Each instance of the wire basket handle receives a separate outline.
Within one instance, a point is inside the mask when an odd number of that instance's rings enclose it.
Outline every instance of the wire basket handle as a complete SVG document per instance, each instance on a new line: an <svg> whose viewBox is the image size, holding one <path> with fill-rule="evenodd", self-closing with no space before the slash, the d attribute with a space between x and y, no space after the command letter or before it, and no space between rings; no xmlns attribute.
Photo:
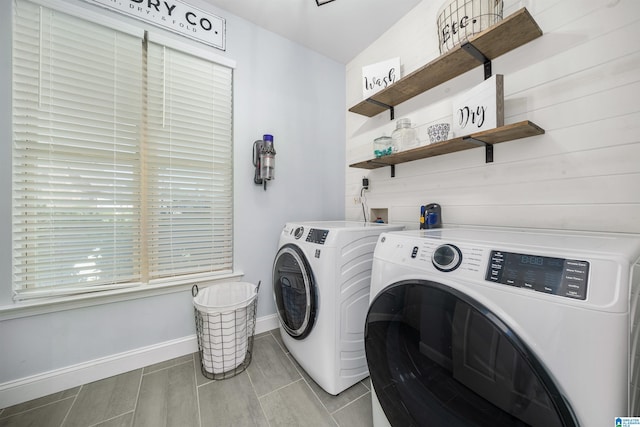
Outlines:
<svg viewBox="0 0 640 427"><path fill-rule="evenodd" d="M191 289L192 297L194 297L194 298L198 295L199 291L198 285L196 284L194 284ZM259 281L256 287L256 296L259 292L259 289L261 285L261 281Z"/></svg>

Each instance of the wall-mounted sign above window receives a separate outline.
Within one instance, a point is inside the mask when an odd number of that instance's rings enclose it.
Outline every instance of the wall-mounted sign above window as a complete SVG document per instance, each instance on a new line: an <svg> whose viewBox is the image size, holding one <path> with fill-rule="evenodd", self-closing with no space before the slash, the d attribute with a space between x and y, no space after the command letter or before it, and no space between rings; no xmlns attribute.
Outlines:
<svg viewBox="0 0 640 427"><path fill-rule="evenodd" d="M226 50L225 37L226 23L224 19L187 4L179 0L85 0L119 12L131 17L145 21L162 28L182 35L222 50Z"/></svg>

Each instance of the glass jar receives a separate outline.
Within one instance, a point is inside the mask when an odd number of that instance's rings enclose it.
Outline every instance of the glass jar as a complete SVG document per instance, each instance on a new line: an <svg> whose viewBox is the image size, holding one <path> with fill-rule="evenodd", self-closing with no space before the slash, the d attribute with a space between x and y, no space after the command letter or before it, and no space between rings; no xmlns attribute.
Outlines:
<svg viewBox="0 0 640 427"><path fill-rule="evenodd" d="M404 118L400 119L396 123L396 129L393 131L392 136L393 144L400 150L405 150L410 149L421 145L417 137L417 133L415 129L411 127L410 119Z"/></svg>
<svg viewBox="0 0 640 427"><path fill-rule="evenodd" d="M374 154L376 158L391 154L394 152L398 151L396 147L394 147L392 138L388 136L383 136L376 138L373 143L373 148Z"/></svg>

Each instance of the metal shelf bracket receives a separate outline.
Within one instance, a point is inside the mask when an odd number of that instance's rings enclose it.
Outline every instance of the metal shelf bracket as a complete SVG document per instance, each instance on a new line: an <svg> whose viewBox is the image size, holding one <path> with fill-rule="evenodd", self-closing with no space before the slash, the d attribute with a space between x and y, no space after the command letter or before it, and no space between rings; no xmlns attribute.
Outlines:
<svg viewBox="0 0 640 427"><path fill-rule="evenodd" d="M395 176L395 164L391 164L380 162L376 162L374 161L370 163L373 164L375 164L387 166L390 166L391 178L394 178Z"/></svg>
<svg viewBox="0 0 640 427"><path fill-rule="evenodd" d="M494 161L493 154L493 145L477 139L470 136L467 136L462 138L464 142L470 142L477 145L486 147L485 148L485 163L491 163Z"/></svg>
<svg viewBox="0 0 640 427"><path fill-rule="evenodd" d="M483 64L484 68L484 78L485 80L489 79L492 75L492 69L491 60L489 59L479 50L470 42L466 42L460 46L463 49L473 57Z"/></svg>
<svg viewBox="0 0 640 427"><path fill-rule="evenodd" d="M367 98L366 101L371 103L389 110L390 112L390 120L394 120L395 116L394 107L373 99L371 98Z"/></svg>

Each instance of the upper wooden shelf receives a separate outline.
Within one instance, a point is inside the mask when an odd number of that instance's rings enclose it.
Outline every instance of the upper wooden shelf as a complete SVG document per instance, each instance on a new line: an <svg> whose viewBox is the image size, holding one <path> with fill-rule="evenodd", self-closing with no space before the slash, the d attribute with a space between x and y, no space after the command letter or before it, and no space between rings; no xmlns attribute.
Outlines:
<svg viewBox="0 0 640 427"><path fill-rule="evenodd" d="M402 78L393 84L354 106L348 110L368 117L372 117L386 110L466 72L483 64L464 48L462 43L434 60ZM497 24L478 34L469 38L467 42L480 52L489 60L494 59L541 36L543 33L526 8L522 8Z"/></svg>
<svg viewBox="0 0 640 427"><path fill-rule="evenodd" d="M466 136L458 137L445 141L427 145L381 157L360 162L349 165L350 167L364 169L374 169L403 163L415 160L431 157L478 147L482 145L490 145L527 137L544 134L544 130L532 122L526 120L524 121L472 134Z"/></svg>

